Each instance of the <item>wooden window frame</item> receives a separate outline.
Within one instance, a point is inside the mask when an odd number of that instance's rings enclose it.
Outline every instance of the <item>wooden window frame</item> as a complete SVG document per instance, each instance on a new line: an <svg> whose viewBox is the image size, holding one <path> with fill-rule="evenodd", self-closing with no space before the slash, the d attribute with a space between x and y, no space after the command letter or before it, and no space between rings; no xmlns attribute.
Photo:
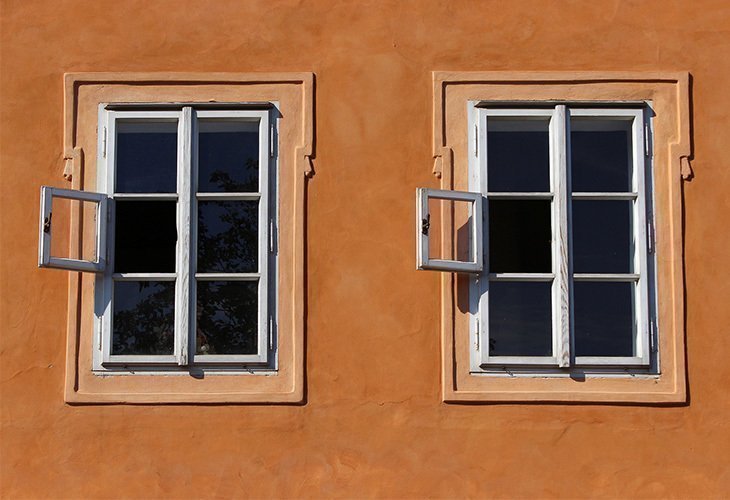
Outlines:
<svg viewBox="0 0 730 500"><path fill-rule="evenodd" d="M194 103L179 106L179 110L171 109L163 103L146 103L141 111L137 103L115 104L101 103L99 107L99 134L97 191L108 195L110 212L108 225L107 266L105 271L97 276L95 290L95 344L99 347L94 353L94 371L111 374L130 373L139 371L172 373L179 367L178 373L186 373L187 366L195 366L204 371L213 369L242 370L270 369L276 364L269 356L276 356L273 321L268 309L275 310L275 289L269 290L269 268L277 264L271 244L276 227L275 212L270 210L270 202L276 204L276 198L271 199L270 172L276 172L275 140L276 122L269 109L198 109ZM195 355L196 285L198 280L258 281L258 353L246 355ZM174 349L171 355L111 355L113 323L113 290L115 281L141 281L175 281L174 328ZM116 199L131 200L175 200L177 204L176 227L178 233L176 248L176 271L172 273L132 273L118 274L113 272ZM197 120L209 118L257 122L259 133L259 191L254 193L197 193ZM259 272L254 273L195 273L197 249L197 199L228 201L235 200L259 200L258 249ZM116 123L120 120L168 120L177 122L177 181L175 193L115 193L116 165Z"/></svg>
<svg viewBox="0 0 730 500"><path fill-rule="evenodd" d="M433 172L441 189L471 191L468 164L474 151L471 145L476 128L469 112L470 101L495 108L539 108L564 104L594 108L617 108L644 105L650 108L652 136L647 145L652 168L653 197L645 211L655 223L651 236L653 256L647 262L657 287L648 301L656 306L656 323L651 325L652 330L659 329L661 334L651 348L656 350L649 367L623 366L620 371L609 365L576 366L567 377L564 369L540 366L508 367L491 366L484 370L473 356L476 331L469 312L471 302L469 276L441 272L441 359L442 399L449 403L494 403L509 402L635 404L666 405L687 404L687 386L685 352L682 238L682 182L693 175L689 161L692 155L690 125L690 78L687 72L548 72L496 71L476 72L438 71L433 73ZM442 244L452 244L453 226L442 229Z"/></svg>
<svg viewBox="0 0 730 500"><path fill-rule="evenodd" d="M480 273L483 268L483 212L482 197L480 193L440 190L424 188L418 188L417 193L416 208L417 216L416 224L417 258L417 270L435 270L468 273ZM468 241L469 254L474 258L470 261L463 261L431 258L429 252L431 231L430 226L429 200L432 199L459 202L465 202L470 204L470 212L471 230Z"/></svg>
<svg viewBox="0 0 730 500"><path fill-rule="evenodd" d="M646 209L646 198L651 199L650 189L646 189L644 180L651 173L649 151L645 147L645 130L649 129L644 107L574 107L568 103L552 104L542 108L491 108L488 103L472 101L469 105L469 114L476 128L476 140L469 155L469 190L479 192L488 199L546 199L551 201L551 239L552 273L490 273L486 262L484 272L470 279L470 319L475 335L470 358L472 373L500 370L519 371L520 367L529 367L528 376L540 376L539 366L568 377L571 373L556 369L611 367L624 376L631 376L622 370L628 367L645 368L650 374L650 335L656 335L651 326L655 321L649 306L649 282L653 282L648 262L647 226L652 223ZM489 283L496 281L551 282L552 356L489 356ZM546 116L549 120L550 191L546 192L526 192L514 193L490 192L487 183L487 126L491 116L532 119ZM615 357L605 356L583 357L574 356L574 327L572 307L573 281L635 282L635 315L634 339L637 357ZM592 199L633 200L633 239L636 243L633 253L633 273L615 274L573 274L572 269L572 244L569 230L572 199ZM632 193L574 193L570 187L570 123L573 116L588 118L631 121L632 153ZM484 218L488 220L488 203L485 203ZM653 363L654 371L658 371L658 365ZM488 237L486 226L483 233Z"/></svg>

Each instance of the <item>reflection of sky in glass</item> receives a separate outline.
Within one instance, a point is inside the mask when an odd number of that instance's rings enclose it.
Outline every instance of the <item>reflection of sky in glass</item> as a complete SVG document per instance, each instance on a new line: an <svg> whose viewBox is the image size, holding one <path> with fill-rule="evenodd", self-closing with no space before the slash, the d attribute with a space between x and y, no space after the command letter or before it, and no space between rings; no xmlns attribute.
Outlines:
<svg viewBox="0 0 730 500"><path fill-rule="evenodd" d="M633 271L633 259L632 244L633 240L632 225L632 207L633 201L619 200L573 200L572 205L573 256L574 273L629 273Z"/></svg>
<svg viewBox="0 0 730 500"><path fill-rule="evenodd" d="M176 193L177 177L177 121L120 121L116 123L117 138L116 143L116 180L115 191L119 193Z"/></svg>
<svg viewBox="0 0 730 500"><path fill-rule="evenodd" d="M199 158L198 171L198 192L258 192L258 166L259 144L258 122L248 121L241 121L199 120L198 151Z"/></svg>
<svg viewBox="0 0 730 500"><path fill-rule="evenodd" d="M574 282L575 347L577 356L634 356L634 310L633 283Z"/></svg>
<svg viewBox="0 0 730 500"><path fill-rule="evenodd" d="M495 273L515 272L550 273L552 268L551 239L551 215L550 200L500 200L490 199L488 203L489 215L489 271Z"/></svg>
<svg viewBox="0 0 730 500"><path fill-rule="evenodd" d="M197 329L196 342L198 354L253 354L257 353L258 317L258 283L254 281L197 281Z"/></svg>
<svg viewBox="0 0 730 500"><path fill-rule="evenodd" d="M159 355L172 354L174 345L174 299L175 281L163 282L149 281L145 282L114 282L114 289L112 355Z"/></svg>
<svg viewBox="0 0 730 500"><path fill-rule="evenodd" d="M198 263L197 272L258 272L258 201L199 201L198 206Z"/></svg>
<svg viewBox="0 0 730 500"><path fill-rule="evenodd" d="M571 171L572 191L577 192L626 192L631 191L631 171L630 167L631 139L631 122L627 120L608 120L584 119L572 118L571 123Z"/></svg>
<svg viewBox="0 0 730 500"><path fill-rule="evenodd" d="M114 272L120 273L141 272L175 272L175 255L177 235L176 222L176 201L129 201L115 200L115 243Z"/></svg>
<svg viewBox="0 0 730 500"><path fill-rule="evenodd" d="M531 191L544 192L550 191L549 172L549 137L548 132L549 122L545 120L489 117L487 121L487 140L488 190L494 192L527 192Z"/></svg>
<svg viewBox="0 0 730 500"><path fill-rule="evenodd" d="M489 282L489 356L552 356L551 283L547 282Z"/></svg>

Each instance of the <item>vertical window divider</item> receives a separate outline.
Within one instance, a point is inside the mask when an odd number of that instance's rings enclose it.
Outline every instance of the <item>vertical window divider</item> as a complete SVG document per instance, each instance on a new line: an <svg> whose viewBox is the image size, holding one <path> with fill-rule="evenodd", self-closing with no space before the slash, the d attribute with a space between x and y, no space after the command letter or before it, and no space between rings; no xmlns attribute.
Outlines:
<svg viewBox="0 0 730 500"><path fill-rule="evenodd" d="M193 111L191 107L183 107L178 125L178 156L177 189L178 193L177 212L177 227L178 235L176 248L177 274L175 293L175 357L179 366L185 366L189 364L189 352L190 342L189 338L191 311L195 307L191 302L191 291L194 287L192 280L194 276L191 267L191 211L192 207L191 198L191 174L193 130Z"/></svg>
<svg viewBox="0 0 730 500"><path fill-rule="evenodd" d="M269 194L270 190L269 179L270 158L269 154L272 143L272 135L270 126L269 111L261 114L259 125L259 190L260 194L259 203L259 244L258 249L259 255L258 260L259 272L258 293L259 303L258 340L258 355L262 361L268 360L269 337L273 335L269 314L268 274L269 246Z"/></svg>
<svg viewBox="0 0 730 500"><path fill-rule="evenodd" d="M553 233L555 245L553 247L553 264L555 276L555 280L553 284L555 345L555 354L559 368L566 368L570 366L571 354L570 325L570 289L568 263L569 250L568 239L568 190L567 183L568 171L567 164L568 160L567 143L567 110L565 105L557 105L550 123L551 148L553 203Z"/></svg>
<svg viewBox="0 0 730 500"><path fill-rule="evenodd" d="M633 135L633 189L637 193L637 197L633 203L633 217L636 242L634 246L634 270L639 276L635 291L638 296L635 302L638 307L635 315L636 319L636 337L637 354L643 364L649 364L651 347L649 338L652 334L650 323L651 317L649 309L648 288L649 273L647 252L648 251L646 197L645 176L647 171L645 163L650 156L648 130L644 116L644 109L635 110L632 129Z"/></svg>

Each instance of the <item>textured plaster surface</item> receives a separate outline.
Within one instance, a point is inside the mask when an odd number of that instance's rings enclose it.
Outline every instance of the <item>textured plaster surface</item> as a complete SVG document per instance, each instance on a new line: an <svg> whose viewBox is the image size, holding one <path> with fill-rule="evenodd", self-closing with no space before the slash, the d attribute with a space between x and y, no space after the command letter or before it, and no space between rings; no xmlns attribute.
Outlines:
<svg viewBox="0 0 730 500"><path fill-rule="evenodd" d="M730 142L730 6L724 1L487 2L433 1L216 1L3 1L0 5L0 169L0 286L1 496L7 498L152 497L552 497L727 497L730 487L730 362L730 280L730 195L727 147ZM440 402L440 275L414 271L414 187L439 185L432 173L432 70L691 71L695 178L684 186L688 405L668 407L540 404L450 405ZM68 280L65 272L36 269L38 185L67 186L63 178L63 73L76 71L311 72L316 73L316 173L307 188L306 405L296 406L69 406L63 402Z"/></svg>

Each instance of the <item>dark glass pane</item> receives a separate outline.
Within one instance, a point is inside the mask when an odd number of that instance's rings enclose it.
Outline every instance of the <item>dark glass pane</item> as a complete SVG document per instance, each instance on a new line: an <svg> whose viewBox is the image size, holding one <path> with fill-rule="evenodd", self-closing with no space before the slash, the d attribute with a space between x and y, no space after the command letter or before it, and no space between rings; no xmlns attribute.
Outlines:
<svg viewBox="0 0 730 500"><path fill-rule="evenodd" d="M198 281L197 286L197 326L196 353L201 354L253 354L257 353L258 321L258 282L252 281Z"/></svg>
<svg viewBox="0 0 730 500"><path fill-rule="evenodd" d="M175 255L177 235L176 222L176 201L129 201L115 200L115 251L114 272L121 273L156 272L175 272Z"/></svg>
<svg viewBox="0 0 730 500"><path fill-rule="evenodd" d="M200 201L198 205L199 218L198 225L198 272L258 272L258 201Z"/></svg>
<svg viewBox="0 0 730 500"><path fill-rule="evenodd" d="M575 347L577 356L634 356L634 312L633 283L598 282L574 282Z"/></svg>
<svg viewBox="0 0 730 500"><path fill-rule="evenodd" d="M177 121L118 121L116 125L117 138L116 143L116 180L115 191L121 193L171 193L176 192L177 179Z"/></svg>
<svg viewBox="0 0 730 500"><path fill-rule="evenodd" d="M199 167L198 192L257 192L259 184L258 178L259 142L259 123L250 121L199 120Z"/></svg>
<svg viewBox="0 0 730 500"><path fill-rule="evenodd" d="M547 200L493 200L488 200L489 206L489 271L495 273L513 272L534 273L548 273L552 271L551 254L551 202Z"/></svg>
<svg viewBox="0 0 730 500"><path fill-rule="evenodd" d="M147 281L143 282L114 282L113 325L112 345L111 354L116 355L167 355L173 353L174 343L174 309L175 281L164 282Z"/></svg>
<svg viewBox="0 0 730 500"><path fill-rule="evenodd" d="M550 192L549 121L541 119L509 118L488 117L487 124L488 191L497 192Z"/></svg>
<svg viewBox="0 0 730 500"><path fill-rule="evenodd" d="M633 263L632 244L633 240L632 227L632 201L616 200L573 200L572 205L573 237L573 264L575 273L629 273L633 271Z"/></svg>
<svg viewBox="0 0 730 500"><path fill-rule="evenodd" d="M631 122L624 120L602 120L579 118L572 118L571 123L571 149L572 191L577 192L631 192Z"/></svg>
<svg viewBox="0 0 730 500"><path fill-rule="evenodd" d="M489 356L552 356L551 283L545 282L490 282L489 287Z"/></svg>

